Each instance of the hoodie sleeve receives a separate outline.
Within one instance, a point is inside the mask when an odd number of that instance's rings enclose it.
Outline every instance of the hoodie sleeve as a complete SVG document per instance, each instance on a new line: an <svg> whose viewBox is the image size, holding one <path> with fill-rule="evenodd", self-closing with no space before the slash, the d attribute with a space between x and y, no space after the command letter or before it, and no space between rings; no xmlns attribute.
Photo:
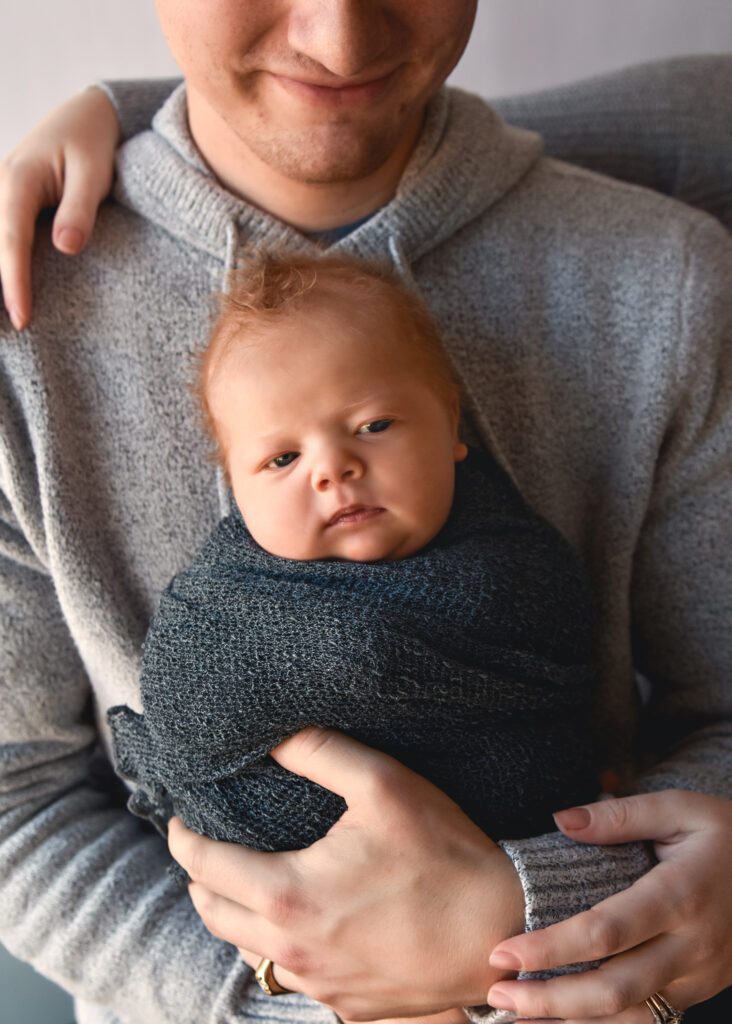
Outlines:
<svg viewBox="0 0 732 1024"><path fill-rule="evenodd" d="M175 885L165 872L171 861L162 837L128 813L108 782L100 783L94 767L97 738L85 671L69 634L44 560L42 536L31 529L27 540L20 525L21 512L5 495L13 490L13 471L7 452L0 449L0 474L6 493L0 492L0 757L0 938L7 948L88 1005L86 1020L108 1019L102 1006L117 1020L143 1024L232 1024L264 1015L259 991L236 949L207 933L185 890ZM277 1005L283 1019L314 1021L321 1010L295 995Z"/></svg>
<svg viewBox="0 0 732 1024"><path fill-rule="evenodd" d="M679 337L674 351L675 407L659 455L652 494L636 550L631 597L634 662L646 682L647 696L640 723L640 749L648 758L633 787L636 793L678 788L732 799L732 587L732 287L732 247L728 236L709 219L696 220L688 244L684 284L678 300ZM540 929L587 909L630 885L654 865L652 854L642 842L608 847L577 844L558 833L500 843L520 875L526 902L526 931ZM513 1017L486 1007L470 1009L471 1019L497 1024ZM572 966L549 973L577 970Z"/></svg>
<svg viewBox="0 0 732 1024"><path fill-rule="evenodd" d="M556 88L490 101L507 122L539 132L550 155L604 174L665 193L713 214L732 231L732 99L732 56L723 54L674 58L639 65ZM149 128L154 114L180 83L179 79L110 80L99 83L117 111L123 141ZM713 105L708 102L709 95L716 97Z"/></svg>
<svg viewBox="0 0 732 1024"><path fill-rule="evenodd" d="M180 83L181 79L167 78L161 79L120 80L97 82L96 85L103 90L115 109L120 126L122 142L150 128L154 115Z"/></svg>
<svg viewBox="0 0 732 1024"><path fill-rule="evenodd" d="M594 846L574 842L558 832L521 840L503 841L497 843L511 859L522 884L525 901L525 931L539 930L590 908L604 899L630 886L653 866L655 861L646 843L631 843L614 846ZM515 1020L516 1014L484 1006L466 1008L469 1019L477 1024L501 1024ZM551 971L534 973L520 972L516 977L539 979L594 968L598 962L564 966Z"/></svg>
<svg viewBox="0 0 732 1024"><path fill-rule="evenodd" d="M665 193L716 216L731 231L732 225L732 55L724 54L674 58L642 64L545 91L495 100L494 105L507 122L536 131L543 136L547 153L557 158L615 178Z"/></svg>
<svg viewBox="0 0 732 1024"><path fill-rule="evenodd" d="M732 500L732 243L711 221L701 220L690 238L684 284L678 301L679 342L675 349L675 407L659 453L653 488L635 555L631 596L634 664L648 682L648 699L641 721L640 747L649 759L637 783L639 792L680 787L732 798Z"/></svg>

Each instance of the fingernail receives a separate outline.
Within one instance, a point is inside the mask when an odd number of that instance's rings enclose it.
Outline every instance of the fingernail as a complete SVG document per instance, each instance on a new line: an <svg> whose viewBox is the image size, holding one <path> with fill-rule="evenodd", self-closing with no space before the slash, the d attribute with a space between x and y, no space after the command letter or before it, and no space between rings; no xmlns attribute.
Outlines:
<svg viewBox="0 0 732 1024"><path fill-rule="evenodd" d="M10 307L8 310L8 314L11 321L16 330L22 330L25 325L25 319L19 310L15 307Z"/></svg>
<svg viewBox="0 0 732 1024"><path fill-rule="evenodd" d="M502 990L498 988L493 988L489 991L488 996L490 1005L495 1008L510 1011L516 1011L516 1006L512 999Z"/></svg>
<svg viewBox="0 0 732 1024"><path fill-rule="evenodd" d="M580 830L587 827L590 824L591 818L590 812L584 807L575 807L558 812L554 816L554 820L560 827L572 830Z"/></svg>
<svg viewBox="0 0 732 1024"><path fill-rule="evenodd" d="M512 953L504 951L494 951L489 958L490 965L497 968L502 969L517 971L521 970L522 965L518 958Z"/></svg>
<svg viewBox="0 0 732 1024"><path fill-rule="evenodd" d="M54 236L54 243L57 249L69 254L75 254L83 246L84 238L83 233L78 229L74 227L64 227Z"/></svg>

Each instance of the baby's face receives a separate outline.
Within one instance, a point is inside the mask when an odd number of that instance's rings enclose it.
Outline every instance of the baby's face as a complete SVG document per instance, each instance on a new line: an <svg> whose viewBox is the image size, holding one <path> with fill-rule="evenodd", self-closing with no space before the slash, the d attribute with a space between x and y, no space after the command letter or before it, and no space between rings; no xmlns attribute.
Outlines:
<svg viewBox="0 0 732 1024"><path fill-rule="evenodd" d="M346 309L312 309L264 330L262 337L224 357L211 382L209 400L224 445L233 492L251 534L260 546L279 557L301 560L338 558L359 561L399 559L418 551L437 534L446 521L454 497L454 463L465 457L466 450L457 437L458 402L445 399L402 336L396 315L384 310L355 322Z"/></svg>

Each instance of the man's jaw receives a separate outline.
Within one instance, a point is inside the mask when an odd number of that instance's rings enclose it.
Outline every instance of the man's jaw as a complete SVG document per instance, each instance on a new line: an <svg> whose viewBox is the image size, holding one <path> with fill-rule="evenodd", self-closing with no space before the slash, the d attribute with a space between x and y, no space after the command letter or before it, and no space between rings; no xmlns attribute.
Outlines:
<svg viewBox="0 0 732 1024"><path fill-rule="evenodd" d="M277 69L252 73L251 85L260 77L263 89L255 88L251 98L243 91L241 106L234 112L221 109L212 97L189 82L188 100L190 129L194 139L208 165L226 188L303 233L321 232L365 218L391 201L422 126L423 108L412 110L399 102L402 63L393 70L380 77L339 79L309 68L294 68L291 77ZM364 92L376 91L383 96L380 102L363 102ZM252 121L251 112L255 108L267 113L267 118ZM333 87L348 83L353 92ZM242 88L249 77L242 74ZM303 90L310 100L302 98Z"/></svg>

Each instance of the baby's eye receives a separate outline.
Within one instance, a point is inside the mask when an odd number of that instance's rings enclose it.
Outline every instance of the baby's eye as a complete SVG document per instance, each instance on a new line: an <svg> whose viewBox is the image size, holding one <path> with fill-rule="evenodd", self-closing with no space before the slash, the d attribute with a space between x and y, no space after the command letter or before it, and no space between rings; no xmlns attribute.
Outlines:
<svg viewBox="0 0 732 1024"><path fill-rule="evenodd" d="M389 419L380 419L363 425L357 432L358 434L367 433L377 433L385 431L390 426L393 421Z"/></svg>
<svg viewBox="0 0 732 1024"><path fill-rule="evenodd" d="M267 468L283 468L291 464L298 456L299 452L288 452L277 456L267 463Z"/></svg>

